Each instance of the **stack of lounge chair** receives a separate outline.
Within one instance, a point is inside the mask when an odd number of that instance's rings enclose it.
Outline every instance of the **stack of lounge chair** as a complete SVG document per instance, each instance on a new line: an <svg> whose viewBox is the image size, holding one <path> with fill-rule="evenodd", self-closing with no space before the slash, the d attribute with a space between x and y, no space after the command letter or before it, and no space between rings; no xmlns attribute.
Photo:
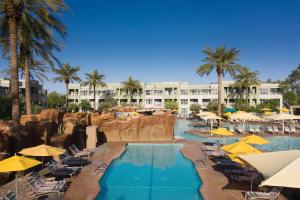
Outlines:
<svg viewBox="0 0 300 200"><path fill-rule="evenodd" d="M55 193L59 196L61 195L59 194L65 191L65 186L61 184L45 185L47 186L39 184L37 181L30 179L28 180L27 181L28 185L29 185L32 192L36 197L43 196Z"/></svg>
<svg viewBox="0 0 300 200"><path fill-rule="evenodd" d="M281 189L279 189L275 187L269 192L257 192L249 191L245 193L245 199L247 200L262 199L271 200L275 200L279 199L279 194L280 196Z"/></svg>

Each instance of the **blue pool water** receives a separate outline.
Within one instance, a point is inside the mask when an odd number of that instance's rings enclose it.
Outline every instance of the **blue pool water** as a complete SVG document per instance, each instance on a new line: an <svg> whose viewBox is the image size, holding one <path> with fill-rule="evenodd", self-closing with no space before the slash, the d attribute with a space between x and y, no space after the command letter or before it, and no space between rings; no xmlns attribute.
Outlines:
<svg viewBox="0 0 300 200"><path fill-rule="evenodd" d="M126 149L125 153L118 159L114 160L100 181L101 191L98 200L164 200L172 200L176 199L185 200L201 200L202 198L198 190L201 184L201 182L191 162L185 158L180 151L182 144L129 144Z"/></svg>
<svg viewBox="0 0 300 200"><path fill-rule="evenodd" d="M219 141L220 143L227 144L233 143L239 140L239 138L237 137L205 137L194 135L183 133L187 130L191 128L189 125L190 121L182 119L178 119L176 122L175 129L175 137L178 138L190 140L195 140L203 142L215 142ZM260 149L264 151L277 151L284 150L299 149L300 151L300 139L299 137L287 136L269 136L265 138L271 142L269 144L256 146L256 148Z"/></svg>

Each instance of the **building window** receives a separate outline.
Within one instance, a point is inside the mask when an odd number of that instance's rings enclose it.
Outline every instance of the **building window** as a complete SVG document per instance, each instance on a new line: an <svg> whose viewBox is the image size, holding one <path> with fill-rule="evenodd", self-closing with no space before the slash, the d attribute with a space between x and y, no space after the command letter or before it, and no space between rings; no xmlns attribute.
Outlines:
<svg viewBox="0 0 300 200"><path fill-rule="evenodd" d="M163 91L161 90L155 90L154 93L154 95L162 95L163 93Z"/></svg>
<svg viewBox="0 0 300 200"><path fill-rule="evenodd" d="M188 114L188 109L186 108L181 108L181 114L186 115Z"/></svg>
<svg viewBox="0 0 300 200"><path fill-rule="evenodd" d="M162 99L155 99L154 102L155 106L162 106Z"/></svg>
<svg viewBox="0 0 300 200"><path fill-rule="evenodd" d="M147 105L151 105L152 103L152 99L145 99L145 104Z"/></svg>
<svg viewBox="0 0 300 200"><path fill-rule="evenodd" d="M186 89L182 89L181 91L181 95L188 95L188 90Z"/></svg>
<svg viewBox="0 0 300 200"><path fill-rule="evenodd" d="M145 90L145 94L148 95L152 95L153 91L151 90Z"/></svg>
<svg viewBox="0 0 300 200"><path fill-rule="evenodd" d="M200 92L200 94L205 95L209 95L210 94L210 90L208 89L202 89Z"/></svg>
<svg viewBox="0 0 300 200"><path fill-rule="evenodd" d="M198 99L190 99L191 104L198 104Z"/></svg>
<svg viewBox="0 0 300 200"><path fill-rule="evenodd" d="M190 92L191 95L199 95L200 91L197 89L191 89Z"/></svg>
<svg viewBox="0 0 300 200"><path fill-rule="evenodd" d="M264 95L268 94L269 90L268 88L261 88L260 89L259 88L260 94Z"/></svg>
<svg viewBox="0 0 300 200"><path fill-rule="evenodd" d="M181 105L187 105L188 103L188 99L181 99Z"/></svg>

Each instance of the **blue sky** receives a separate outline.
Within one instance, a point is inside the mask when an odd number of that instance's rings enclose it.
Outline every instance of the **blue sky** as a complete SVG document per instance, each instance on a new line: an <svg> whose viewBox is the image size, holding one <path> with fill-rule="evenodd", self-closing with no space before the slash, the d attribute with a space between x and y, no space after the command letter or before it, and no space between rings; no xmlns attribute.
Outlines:
<svg viewBox="0 0 300 200"><path fill-rule="evenodd" d="M222 45L229 47L237 47L241 52L239 63L247 66L251 69L260 71L260 77L263 81L268 78L277 79L284 79L300 62L300 1L294 0L189 0L105 0L66 0L73 12L62 17L68 28L68 38L64 49L60 53L56 54L62 62L68 62L72 65L81 67L81 75L84 80L84 73L97 69L106 75L106 82L119 82L125 80L130 75L137 79L147 82L158 81L184 81L195 83L214 82L216 78L215 74L205 77L200 77L194 72L201 63L201 59L205 56L200 51L205 47L216 47ZM48 89L64 92L63 84L55 84L48 82L44 85ZM7 66L7 61L0 60L1 68ZM53 74L49 74L50 79Z"/></svg>

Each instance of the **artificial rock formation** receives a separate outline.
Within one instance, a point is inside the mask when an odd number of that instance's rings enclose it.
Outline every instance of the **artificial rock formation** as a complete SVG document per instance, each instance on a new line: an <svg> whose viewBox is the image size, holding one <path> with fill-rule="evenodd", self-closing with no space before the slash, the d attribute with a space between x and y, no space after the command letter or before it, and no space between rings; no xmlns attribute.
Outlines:
<svg viewBox="0 0 300 200"><path fill-rule="evenodd" d="M174 136L175 115L170 114L159 114L161 115L147 116L141 115L135 116L124 121L120 120L116 120L109 122L103 123L101 127L107 141L169 141L173 140Z"/></svg>

